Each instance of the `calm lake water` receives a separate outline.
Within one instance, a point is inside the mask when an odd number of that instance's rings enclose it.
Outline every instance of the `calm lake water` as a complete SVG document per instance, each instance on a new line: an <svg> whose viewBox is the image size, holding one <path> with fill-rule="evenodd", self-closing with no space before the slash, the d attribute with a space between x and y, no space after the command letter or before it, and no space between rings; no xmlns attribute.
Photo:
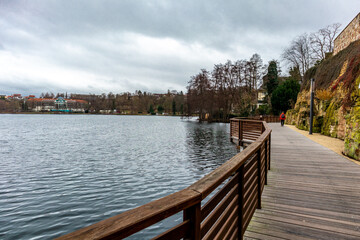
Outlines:
<svg viewBox="0 0 360 240"><path fill-rule="evenodd" d="M51 239L105 219L187 187L235 155L237 151L235 146L229 142L229 125L220 123L206 124L182 120L178 117L148 116L68 115L5 115L0 116L0 239ZM134 235L131 239L147 239L180 222L181 213L168 220Z"/></svg>

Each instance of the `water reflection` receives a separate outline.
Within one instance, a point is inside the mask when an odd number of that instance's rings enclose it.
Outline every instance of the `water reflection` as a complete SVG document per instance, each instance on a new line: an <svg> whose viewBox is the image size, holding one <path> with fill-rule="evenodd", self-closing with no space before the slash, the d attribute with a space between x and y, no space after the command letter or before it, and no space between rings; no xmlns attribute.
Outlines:
<svg viewBox="0 0 360 240"><path fill-rule="evenodd" d="M200 123L190 122L186 124L187 130L187 135L186 142L188 157L193 166L192 170L197 170L196 175L202 176L210 172L222 164L236 154L237 150L234 145L230 144L229 135L229 128L228 124L220 123Z"/></svg>

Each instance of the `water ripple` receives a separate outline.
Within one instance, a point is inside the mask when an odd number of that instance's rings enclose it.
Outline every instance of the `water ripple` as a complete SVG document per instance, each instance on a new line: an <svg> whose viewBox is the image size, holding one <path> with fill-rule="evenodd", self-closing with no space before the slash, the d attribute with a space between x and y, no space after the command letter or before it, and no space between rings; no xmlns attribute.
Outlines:
<svg viewBox="0 0 360 240"><path fill-rule="evenodd" d="M183 121L176 117L64 115L0 115L0 134L1 138L0 143L0 222L0 239L51 239L123 212L180 190L188 186L223 163L236 153L236 148L228 141L228 125L219 123L213 124L201 124ZM178 214L134 235L130 239L147 239L180 222L182 214Z"/></svg>

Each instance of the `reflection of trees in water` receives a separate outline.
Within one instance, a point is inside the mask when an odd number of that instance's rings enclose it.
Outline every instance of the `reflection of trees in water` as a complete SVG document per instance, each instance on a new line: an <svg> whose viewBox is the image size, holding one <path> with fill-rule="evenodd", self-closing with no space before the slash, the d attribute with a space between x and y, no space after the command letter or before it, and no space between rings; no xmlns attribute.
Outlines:
<svg viewBox="0 0 360 240"><path fill-rule="evenodd" d="M198 123L190 122L186 124L187 135L186 138L187 155L188 155L189 162L193 164L194 168L193 170L197 172L198 175L204 175L208 173L225 162L237 153L235 145L231 144L229 139L228 124L216 123L209 124L207 123Z"/></svg>

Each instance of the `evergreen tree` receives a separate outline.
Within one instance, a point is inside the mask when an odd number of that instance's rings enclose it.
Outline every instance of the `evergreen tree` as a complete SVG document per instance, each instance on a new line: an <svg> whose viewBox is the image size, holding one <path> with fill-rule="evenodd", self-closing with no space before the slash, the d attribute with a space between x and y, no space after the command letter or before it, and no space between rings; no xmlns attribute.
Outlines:
<svg viewBox="0 0 360 240"><path fill-rule="evenodd" d="M173 98L172 105L172 109L173 115L176 115L176 103L174 99Z"/></svg>
<svg viewBox="0 0 360 240"><path fill-rule="evenodd" d="M161 105L159 105L157 109L158 111L158 113L162 114L164 110L163 106Z"/></svg>
<svg viewBox="0 0 360 240"><path fill-rule="evenodd" d="M271 101L273 112L274 114L278 114L282 111L286 112L288 109L292 108L295 103L297 99L297 96L300 90L300 85L297 80L293 79L294 78L289 78L284 82L277 87L273 92L271 97Z"/></svg>
<svg viewBox="0 0 360 240"><path fill-rule="evenodd" d="M271 96L274 90L278 87L279 83L278 76L278 70L277 63L275 60L271 60L268 67L268 72L266 76L266 81L267 79L266 86L267 92L269 96Z"/></svg>
<svg viewBox="0 0 360 240"><path fill-rule="evenodd" d="M300 72L299 67L290 67L289 72L291 78L298 81L299 83L302 80Z"/></svg>
<svg viewBox="0 0 360 240"><path fill-rule="evenodd" d="M184 113L184 105L182 103L180 106L180 112L182 116Z"/></svg>
<svg viewBox="0 0 360 240"><path fill-rule="evenodd" d="M152 103L149 108L149 112L150 114L154 114L154 109Z"/></svg>

